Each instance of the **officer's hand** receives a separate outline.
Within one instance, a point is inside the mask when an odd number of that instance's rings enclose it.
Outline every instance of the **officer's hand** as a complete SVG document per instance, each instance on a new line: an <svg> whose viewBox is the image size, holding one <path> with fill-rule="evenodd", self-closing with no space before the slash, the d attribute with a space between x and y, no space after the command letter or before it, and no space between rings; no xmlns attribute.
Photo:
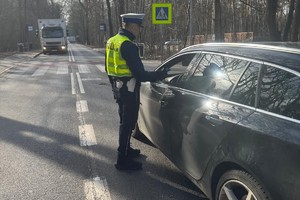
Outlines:
<svg viewBox="0 0 300 200"><path fill-rule="evenodd" d="M165 79L168 75L169 68L168 70L168 68L164 68L161 72L160 70L160 80Z"/></svg>

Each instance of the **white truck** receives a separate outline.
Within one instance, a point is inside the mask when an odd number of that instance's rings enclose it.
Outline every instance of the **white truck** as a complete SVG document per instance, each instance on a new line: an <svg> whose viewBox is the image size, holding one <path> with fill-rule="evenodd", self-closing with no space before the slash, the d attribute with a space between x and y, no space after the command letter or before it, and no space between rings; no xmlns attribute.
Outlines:
<svg viewBox="0 0 300 200"><path fill-rule="evenodd" d="M67 35L66 24L64 19L38 19L38 33L40 40L42 50L44 54L52 52L56 52L67 53L68 49Z"/></svg>

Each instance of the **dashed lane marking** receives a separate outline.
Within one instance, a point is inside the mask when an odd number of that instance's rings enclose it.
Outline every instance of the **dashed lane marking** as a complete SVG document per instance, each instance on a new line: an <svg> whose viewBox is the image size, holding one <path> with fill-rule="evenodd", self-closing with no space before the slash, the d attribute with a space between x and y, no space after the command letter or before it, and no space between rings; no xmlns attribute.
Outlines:
<svg viewBox="0 0 300 200"><path fill-rule="evenodd" d="M86 198L86 200L111 200L111 198L107 183L106 179L104 178L96 177L92 179L94 180L86 180L84 185L84 189Z"/></svg>
<svg viewBox="0 0 300 200"><path fill-rule="evenodd" d="M78 113L81 112L88 112L89 111L88 108L87 101L85 100L79 100L81 101L77 101L76 104L76 108Z"/></svg>
<svg viewBox="0 0 300 200"><path fill-rule="evenodd" d="M69 62L75 62L75 57L74 59L73 53L70 47L68 51L69 53Z"/></svg>
<svg viewBox="0 0 300 200"><path fill-rule="evenodd" d="M85 93L85 90L84 90L82 82L80 76L79 72L76 72L77 77L80 91L82 94Z"/></svg>
<svg viewBox="0 0 300 200"><path fill-rule="evenodd" d="M74 74L73 73L69 74L71 75L71 86L72 94L76 94L75 85Z"/></svg>
<svg viewBox="0 0 300 200"><path fill-rule="evenodd" d="M79 134L80 142L80 146L90 146L97 145L97 143L94 131L93 125L89 124L79 125Z"/></svg>
<svg viewBox="0 0 300 200"><path fill-rule="evenodd" d="M99 64L95 66L101 71L101 72L106 73L105 68L105 66L101 64Z"/></svg>

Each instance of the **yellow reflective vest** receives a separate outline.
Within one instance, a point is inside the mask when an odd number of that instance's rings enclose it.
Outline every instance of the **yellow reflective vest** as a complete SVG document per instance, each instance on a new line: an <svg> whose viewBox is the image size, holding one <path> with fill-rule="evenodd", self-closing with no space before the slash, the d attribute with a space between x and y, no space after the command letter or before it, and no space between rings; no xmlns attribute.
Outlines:
<svg viewBox="0 0 300 200"><path fill-rule="evenodd" d="M120 48L123 42L128 41L130 41L129 38L123 35L117 34L108 40L106 46L106 67L108 75L119 77L132 77L132 74L127 65L125 60L122 58Z"/></svg>

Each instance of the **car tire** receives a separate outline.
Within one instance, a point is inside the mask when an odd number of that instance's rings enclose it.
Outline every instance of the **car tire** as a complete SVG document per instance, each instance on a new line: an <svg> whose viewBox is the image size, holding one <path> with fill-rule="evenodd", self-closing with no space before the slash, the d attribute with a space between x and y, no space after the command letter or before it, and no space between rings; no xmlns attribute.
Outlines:
<svg viewBox="0 0 300 200"><path fill-rule="evenodd" d="M248 200L249 199L262 200L271 200L270 196L268 194L261 184L259 184L257 180L248 173L244 171L240 170L230 170L222 175L218 183L216 191L216 200L224 200L233 199L242 200L246 200L248 195ZM250 195L251 198L249 198Z"/></svg>

